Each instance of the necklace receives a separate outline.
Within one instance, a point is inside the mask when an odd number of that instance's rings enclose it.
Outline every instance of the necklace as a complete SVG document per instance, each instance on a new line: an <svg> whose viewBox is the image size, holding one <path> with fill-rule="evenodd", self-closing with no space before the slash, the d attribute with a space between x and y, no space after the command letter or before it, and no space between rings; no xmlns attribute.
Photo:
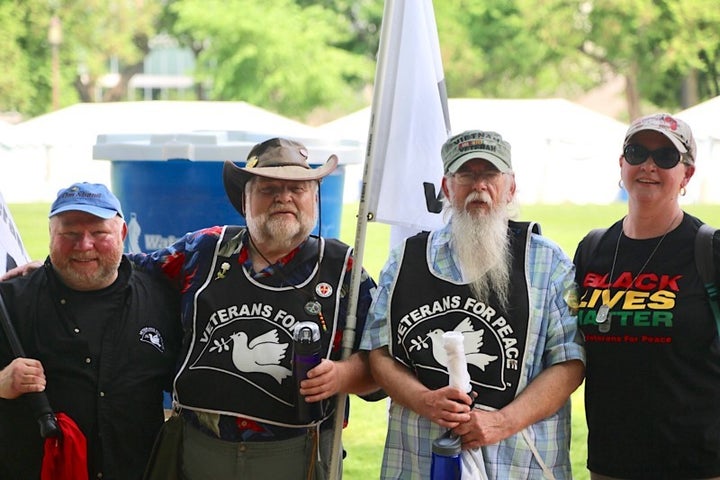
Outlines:
<svg viewBox="0 0 720 480"><path fill-rule="evenodd" d="M610 306L604 302L598 309L596 316L596 321L599 333L608 333L611 327L611 323L609 318ZM653 249L636 276L624 290L623 295L632 287L636 280L644 271L665 238L671 230L678 216L675 216L671 221L668 228ZM610 275L608 279L608 298L610 293L610 287L614 275L614 271L619 250L620 240L624 233L624 229L621 225L621 231L618 237L616 244Z"/></svg>
<svg viewBox="0 0 720 480"><path fill-rule="evenodd" d="M316 284L317 286L320 266L322 260L320 239L318 239L318 252L317 269L312 281L313 287L313 292L311 293L289 281L289 280L281 268L274 269L290 287L304 294L309 298L304 307L304 311L309 315L317 316L323 332L327 331L327 326L322 311L322 307L314 292ZM264 255L257 246L248 230L248 236L249 242L252 247L267 264L270 268L273 265Z"/></svg>

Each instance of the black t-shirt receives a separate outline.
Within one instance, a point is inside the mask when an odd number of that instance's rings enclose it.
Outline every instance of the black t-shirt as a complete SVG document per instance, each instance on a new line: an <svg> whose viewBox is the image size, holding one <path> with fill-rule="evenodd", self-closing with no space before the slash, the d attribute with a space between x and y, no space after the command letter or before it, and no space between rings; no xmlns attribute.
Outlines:
<svg viewBox="0 0 720 480"><path fill-rule="evenodd" d="M694 238L700 221L686 214L680 226L668 234L658 246L660 238L634 240L621 235L612 280L610 274L622 225L619 221L607 231L587 265L578 265L577 280L582 294L578 320L586 341L587 360L585 390L586 415L588 423L588 469L597 473L620 478L654 479L704 478L720 475L720 344L716 327L695 263ZM597 310L603 302L610 306L610 331L601 333L595 320Z"/></svg>
<svg viewBox="0 0 720 480"><path fill-rule="evenodd" d="M61 300L57 305L58 314L62 317L61 324L83 338L88 354L81 369L74 373L84 377L83 383L91 388L103 384L100 368L103 362L103 350L107 351L104 339L108 328L113 329L113 321L122 318L126 293L125 289L130 275L129 269L123 269L114 283L106 288L94 291L77 291L64 288L56 288L54 294ZM95 451L88 455L90 471L103 471L103 466L97 460L103 458L102 443L91 441L98 436L98 427L96 415L87 415L84 419L75 419L83 424L85 436L91 439L87 447ZM63 368L65 372L57 372L63 375L70 373L72 363L68 362ZM88 409L86 413L91 414L93 409Z"/></svg>

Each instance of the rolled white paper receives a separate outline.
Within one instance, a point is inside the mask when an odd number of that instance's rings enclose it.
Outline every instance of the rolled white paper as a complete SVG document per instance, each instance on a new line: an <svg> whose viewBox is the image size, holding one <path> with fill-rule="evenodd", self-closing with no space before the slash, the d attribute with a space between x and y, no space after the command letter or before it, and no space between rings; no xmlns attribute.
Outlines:
<svg viewBox="0 0 720 480"><path fill-rule="evenodd" d="M447 358L447 365L449 377L449 385L459 389L466 393L471 391L470 377L467 370L467 364L464 347L464 337L461 332L449 331L442 334L443 344Z"/></svg>

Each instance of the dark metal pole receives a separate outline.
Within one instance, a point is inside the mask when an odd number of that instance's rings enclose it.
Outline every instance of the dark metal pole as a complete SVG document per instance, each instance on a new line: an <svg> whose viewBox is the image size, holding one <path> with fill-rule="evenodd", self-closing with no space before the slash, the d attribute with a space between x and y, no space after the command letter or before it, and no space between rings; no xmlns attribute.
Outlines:
<svg viewBox="0 0 720 480"><path fill-rule="evenodd" d="M60 437L60 429L45 392L35 392L25 394L21 398L28 403L32 413L38 421L41 438ZM0 322L7 338L11 349L12 354L16 357L25 357L23 349L17 334L12 323L5 303L0 293Z"/></svg>

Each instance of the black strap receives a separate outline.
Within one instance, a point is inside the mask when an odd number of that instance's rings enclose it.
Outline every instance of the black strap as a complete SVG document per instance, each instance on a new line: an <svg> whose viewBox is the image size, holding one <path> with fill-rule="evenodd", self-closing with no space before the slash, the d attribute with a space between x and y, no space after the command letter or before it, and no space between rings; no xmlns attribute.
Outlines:
<svg viewBox="0 0 720 480"><path fill-rule="evenodd" d="M536 222L530 221L515 221L511 220L507 222L510 230L514 235L518 235L526 230L539 235L542 235L541 228L540 224Z"/></svg>
<svg viewBox="0 0 720 480"><path fill-rule="evenodd" d="M707 294L710 306L714 316L719 336L720 336L720 304L718 300L718 290L716 282L716 273L713 255L713 239L716 229L706 224L702 224L698 230L695 241L695 255L696 265Z"/></svg>
<svg viewBox="0 0 720 480"><path fill-rule="evenodd" d="M586 268L601 239L606 232L608 228L597 228L589 231L584 238L582 242L582 248L581 248L579 257L581 268Z"/></svg>

